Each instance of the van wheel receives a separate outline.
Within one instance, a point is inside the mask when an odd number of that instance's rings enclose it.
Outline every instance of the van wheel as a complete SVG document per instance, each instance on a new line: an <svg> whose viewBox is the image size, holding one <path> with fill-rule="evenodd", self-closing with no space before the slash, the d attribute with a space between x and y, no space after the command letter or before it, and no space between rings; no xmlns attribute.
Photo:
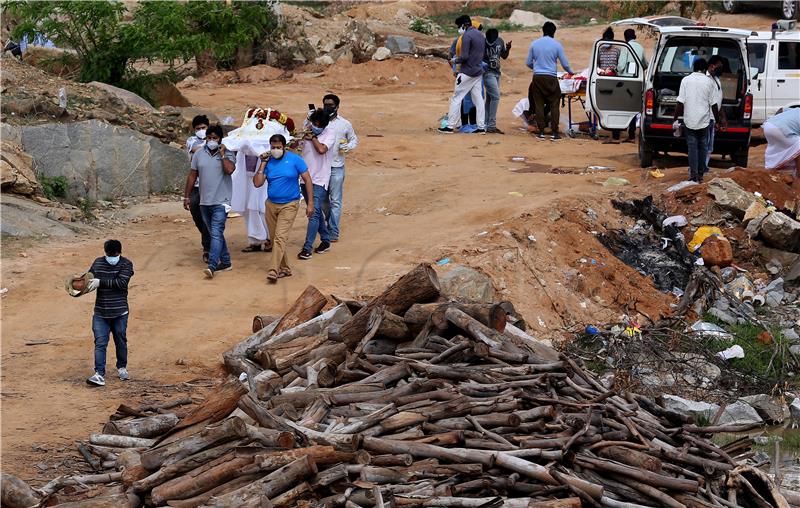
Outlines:
<svg viewBox="0 0 800 508"><path fill-rule="evenodd" d="M727 13L736 13L740 11L740 6L736 0L724 0L722 3L723 10Z"/></svg>
<svg viewBox="0 0 800 508"><path fill-rule="evenodd" d="M651 166L653 161L654 152L650 144L645 141L640 135L639 139L638 148L638 153L640 161L640 165L643 169Z"/></svg>
<svg viewBox="0 0 800 508"><path fill-rule="evenodd" d="M798 19L798 12L800 9L799 2L796 0L784 0L781 2L782 6L782 13L783 19L787 19L791 20Z"/></svg>
<svg viewBox="0 0 800 508"><path fill-rule="evenodd" d="M732 160L736 166L744 167L744 168L748 167L748 159L749 149L743 149L731 155Z"/></svg>

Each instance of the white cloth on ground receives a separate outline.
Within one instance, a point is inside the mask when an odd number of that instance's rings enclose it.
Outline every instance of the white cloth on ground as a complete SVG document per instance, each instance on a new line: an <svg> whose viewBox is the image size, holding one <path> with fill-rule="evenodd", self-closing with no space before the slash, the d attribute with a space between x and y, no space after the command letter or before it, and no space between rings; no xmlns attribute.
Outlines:
<svg viewBox="0 0 800 508"><path fill-rule="evenodd" d="M763 130L768 143L765 155L765 168L770 170L775 169L785 169L793 172L797 169L794 165L794 160L800 156L800 136L787 136L779 126L766 122L763 126Z"/></svg>

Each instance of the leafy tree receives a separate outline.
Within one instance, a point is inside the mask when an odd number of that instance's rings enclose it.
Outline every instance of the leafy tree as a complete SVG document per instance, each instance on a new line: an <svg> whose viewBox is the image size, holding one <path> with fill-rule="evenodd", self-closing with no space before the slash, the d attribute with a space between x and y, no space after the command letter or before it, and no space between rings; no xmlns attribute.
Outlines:
<svg viewBox="0 0 800 508"><path fill-rule="evenodd" d="M137 4L131 20L124 19L125 8L122 3L111 0L60 0L56 1L14 0L5 3L3 8L20 20L13 31L13 36L19 38L26 34L31 40L37 33L49 38L58 46L73 49L81 62L80 81L100 81L126 88L140 88L141 84L148 81L148 75L136 71L132 65L138 61L160 61L172 65L176 62L186 62L193 56L209 52L217 62L232 58L240 46L251 47L258 39L268 37L279 26L269 1L190 0L186 2L160 1L144 1Z"/></svg>

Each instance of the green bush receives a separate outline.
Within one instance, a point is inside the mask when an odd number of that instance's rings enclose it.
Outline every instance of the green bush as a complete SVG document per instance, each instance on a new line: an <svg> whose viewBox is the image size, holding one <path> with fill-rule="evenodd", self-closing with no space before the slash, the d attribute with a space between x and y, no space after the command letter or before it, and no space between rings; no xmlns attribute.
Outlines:
<svg viewBox="0 0 800 508"><path fill-rule="evenodd" d="M42 187L45 197L50 200L55 200L58 198L66 198L69 185L65 176L59 176L49 177L41 174L37 176Z"/></svg>
<svg viewBox="0 0 800 508"><path fill-rule="evenodd" d="M412 31L428 35L433 35L436 31L435 23L429 18L414 18L409 24L409 29Z"/></svg>

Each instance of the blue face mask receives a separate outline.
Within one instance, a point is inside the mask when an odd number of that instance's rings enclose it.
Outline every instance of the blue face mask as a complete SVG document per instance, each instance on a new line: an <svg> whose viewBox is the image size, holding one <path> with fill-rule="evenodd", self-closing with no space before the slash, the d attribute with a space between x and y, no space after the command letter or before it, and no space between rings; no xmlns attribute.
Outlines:
<svg viewBox="0 0 800 508"><path fill-rule="evenodd" d="M324 128L317 127L313 125L311 127L313 134L318 135L320 135L324 130Z"/></svg>
<svg viewBox="0 0 800 508"><path fill-rule="evenodd" d="M105 256L106 261L112 266L116 265L119 261L121 256L117 255L118 256Z"/></svg>

